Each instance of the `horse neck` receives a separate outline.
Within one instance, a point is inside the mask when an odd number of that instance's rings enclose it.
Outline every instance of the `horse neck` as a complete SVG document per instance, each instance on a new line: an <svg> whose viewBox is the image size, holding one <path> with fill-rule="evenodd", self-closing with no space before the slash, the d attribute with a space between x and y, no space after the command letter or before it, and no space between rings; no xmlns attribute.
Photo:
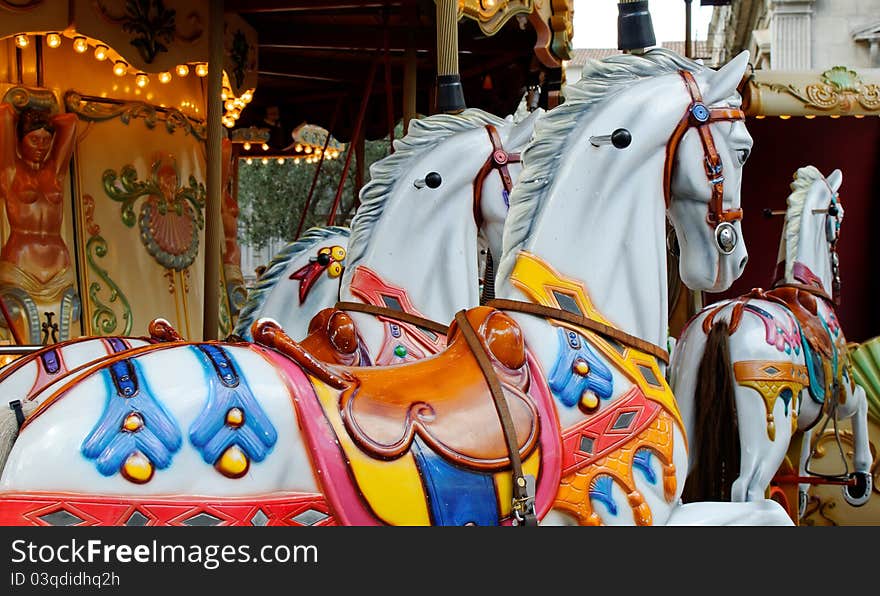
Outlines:
<svg viewBox="0 0 880 596"><path fill-rule="evenodd" d="M562 275L582 283L595 309L606 319L621 330L658 345L665 346L668 328L666 263L664 237L665 208L662 185L665 151L656 151L647 159L625 158L623 154L609 148L590 157L598 161L587 166L580 160L568 160L561 169L529 238L521 248L542 259ZM507 278L499 286L498 297L523 300L529 298Z"/></svg>
<svg viewBox="0 0 880 596"><path fill-rule="evenodd" d="M824 225L826 216L822 214L813 214L811 202L808 197L803 208L796 252L789 246L784 233L780 245L780 253L777 263L785 263L785 272L783 278L785 283L803 283L795 277L794 263L798 262L804 265L819 278L825 291L830 295L832 290L832 276L829 245L826 239Z"/></svg>
<svg viewBox="0 0 880 596"><path fill-rule="evenodd" d="M472 184L450 184L456 188L444 192L445 179L440 189L423 189L421 194L413 195L413 171L423 176L433 168L426 167L409 171L397 181L385 209L370 234L370 240L362 258L347 265L353 271L362 266L370 269L388 284L404 289L415 309L427 318L442 322L449 322L457 311L479 303L478 283L477 228L474 220ZM351 288L352 275L345 274L339 293L342 300L365 302ZM471 149L467 155L488 155L489 141L484 139L479 150ZM470 137L476 134L486 137L484 132L473 131L465 134ZM469 161L467 169L476 172L482 162L472 167Z"/></svg>

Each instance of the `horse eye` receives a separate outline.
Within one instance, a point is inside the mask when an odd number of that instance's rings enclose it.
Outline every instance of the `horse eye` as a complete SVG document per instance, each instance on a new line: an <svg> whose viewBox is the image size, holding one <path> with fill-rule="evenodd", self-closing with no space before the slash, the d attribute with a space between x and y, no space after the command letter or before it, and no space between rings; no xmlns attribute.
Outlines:
<svg viewBox="0 0 880 596"><path fill-rule="evenodd" d="M750 149L738 149L737 154L738 160L740 165L744 165L746 162L750 154Z"/></svg>

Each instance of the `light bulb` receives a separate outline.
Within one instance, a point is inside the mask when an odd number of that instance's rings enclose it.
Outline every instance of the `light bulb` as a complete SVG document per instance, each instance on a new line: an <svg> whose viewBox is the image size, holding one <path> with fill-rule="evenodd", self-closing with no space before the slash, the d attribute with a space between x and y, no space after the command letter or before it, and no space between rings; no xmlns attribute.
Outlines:
<svg viewBox="0 0 880 596"><path fill-rule="evenodd" d="M251 149L251 145L249 142L245 142L243 145L243 149L247 151L248 151Z"/></svg>
<svg viewBox="0 0 880 596"><path fill-rule="evenodd" d="M253 161L253 159L252 158L248 158L245 160L248 165L252 165Z"/></svg>
<svg viewBox="0 0 880 596"><path fill-rule="evenodd" d="M170 82L172 78L172 76L170 72L165 71L159 73L158 76L160 83L166 84Z"/></svg>
<svg viewBox="0 0 880 596"><path fill-rule="evenodd" d="M285 161L284 158L279 157L277 160L277 162L279 165L283 165Z"/></svg>
<svg viewBox="0 0 880 596"><path fill-rule="evenodd" d="M262 162L264 165L268 165L269 161L268 158L264 157L263 159L262 157Z"/></svg>
<svg viewBox="0 0 880 596"><path fill-rule="evenodd" d="M189 71L189 67L185 64L180 64L176 66L176 74L180 77L185 77L188 75Z"/></svg>
<svg viewBox="0 0 880 596"><path fill-rule="evenodd" d="M23 34L15 35L15 43L18 48L22 49L26 48L29 44L29 39L27 35Z"/></svg>
<svg viewBox="0 0 880 596"><path fill-rule="evenodd" d="M302 152L303 148L301 144L296 144L295 147L295 151L298 152Z"/></svg>
<svg viewBox="0 0 880 596"><path fill-rule="evenodd" d="M117 76L121 77L125 75L127 70L127 64L123 61L115 61L113 68L113 73Z"/></svg>
<svg viewBox="0 0 880 596"><path fill-rule="evenodd" d="M137 74L135 78L135 82L138 87L142 88L146 87L149 83L149 77L144 73L142 72Z"/></svg>
<svg viewBox="0 0 880 596"><path fill-rule="evenodd" d="M106 45L98 45L95 49L94 54L95 60L102 61L106 59L108 55L107 53L109 49Z"/></svg>
<svg viewBox="0 0 880 596"><path fill-rule="evenodd" d="M263 143L261 146L262 150L266 151L269 149L269 145L267 143Z"/></svg>
<svg viewBox="0 0 880 596"><path fill-rule="evenodd" d="M310 154L312 151L312 147L307 145L304 150L304 151L306 154Z"/></svg>
<svg viewBox="0 0 880 596"><path fill-rule="evenodd" d="M79 36L74 38L73 42L73 46L74 50L78 53L85 53L88 49L88 40L84 37Z"/></svg>
<svg viewBox="0 0 880 596"><path fill-rule="evenodd" d="M61 44L61 38L60 34L54 32L48 34L46 38L46 42L49 48L58 48Z"/></svg>
<svg viewBox="0 0 880 596"><path fill-rule="evenodd" d="M226 100L224 103L224 107L227 111L231 111L235 107L233 101L231 100Z"/></svg>
<svg viewBox="0 0 880 596"><path fill-rule="evenodd" d="M299 158L296 158L295 157L294 162L297 166L300 162L302 160Z"/></svg>
<svg viewBox="0 0 880 596"><path fill-rule="evenodd" d="M250 91L246 91L242 96L242 98L245 102L249 103L252 100L253 96L252 92L249 90Z"/></svg>
<svg viewBox="0 0 880 596"><path fill-rule="evenodd" d="M200 63L195 66L195 72L197 76L201 77L205 77L208 73L208 63Z"/></svg>

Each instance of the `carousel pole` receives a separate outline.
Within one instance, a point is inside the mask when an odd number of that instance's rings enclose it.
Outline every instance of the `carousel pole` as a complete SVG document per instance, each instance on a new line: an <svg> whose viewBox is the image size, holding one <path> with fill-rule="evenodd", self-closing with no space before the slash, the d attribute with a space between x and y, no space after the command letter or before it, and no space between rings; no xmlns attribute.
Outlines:
<svg viewBox="0 0 880 596"><path fill-rule="evenodd" d="M437 113L459 113L466 108L459 71L458 50L458 0L436 0L437 54L438 66L436 108Z"/></svg>
<svg viewBox="0 0 880 596"><path fill-rule="evenodd" d="M417 87L417 57L415 31L418 25L418 19L415 2L407 5L407 43L404 56L403 91L403 134L407 135L409 122L416 117L417 107L416 103Z"/></svg>
<svg viewBox="0 0 880 596"><path fill-rule="evenodd" d="M302 232L305 221L322 168L331 137L336 128L336 124L343 100L341 96L337 101L319 161L315 171L308 195L305 202L298 225L292 240L297 240Z"/></svg>
<svg viewBox="0 0 880 596"><path fill-rule="evenodd" d="M224 50L224 12L222 0L214 0L209 3L209 65L206 96L207 110L206 185L205 252L204 283L204 303L202 336L205 341L218 339L219 331L221 244L222 235L221 212L222 189L221 156L222 131L220 97L221 93Z"/></svg>
<svg viewBox="0 0 880 596"><path fill-rule="evenodd" d="M685 57L692 58L694 53L692 47L692 0L685 0Z"/></svg>

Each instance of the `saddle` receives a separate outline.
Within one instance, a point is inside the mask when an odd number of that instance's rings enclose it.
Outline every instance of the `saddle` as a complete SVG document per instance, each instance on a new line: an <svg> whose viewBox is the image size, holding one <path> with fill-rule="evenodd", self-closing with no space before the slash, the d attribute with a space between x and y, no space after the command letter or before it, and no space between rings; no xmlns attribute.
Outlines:
<svg viewBox="0 0 880 596"><path fill-rule="evenodd" d="M766 298L774 301L786 307L800 324L802 336L809 344L810 348L826 357L831 357L833 353L832 340L819 318L817 298L815 294L799 287L782 285L763 293Z"/></svg>
<svg viewBox="0 0 880 596"><path fill-rule="evenodd" d="M446 459L468 468L486 471L500 470L510 466L510 458L492 396L475 358L455 323L450 327L448 348L436 356L402 366L361 368L320 363L301 346L288 338L270 322L254 325L253 336L257 342L279 350L321 380L342 390L338 407L347 432L359 447L375 458L385 460L394 459L408 452L416 436ZM538 410L527 394L530 381L521 331L514 321L504 313L487 307L479 307L468 311L467 316L489 355L508 404L521 458L526 459L537 447L539 435Z"/></svg>

